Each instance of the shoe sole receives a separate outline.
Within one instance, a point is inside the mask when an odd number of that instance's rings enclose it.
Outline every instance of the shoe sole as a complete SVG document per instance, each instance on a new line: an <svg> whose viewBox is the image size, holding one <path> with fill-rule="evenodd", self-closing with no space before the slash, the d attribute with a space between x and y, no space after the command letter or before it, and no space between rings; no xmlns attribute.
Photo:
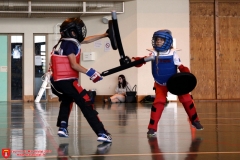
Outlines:
<svg viewBox="0 0 240 160"><path fill-rule="evenodd" d="M156 137L156 133L152 134L147 134L148 137Z"/></svg>
<svg viewBox="0 0 240 160"><path fill-rule="evenodd" d="M99 137L98 137L97 141L102 142L106 142L111 143L112 141L113 140L109 140L105 138Z"/></svg>
<svg viewBox="0 0 240 160"><path fill-rule="evenodd" d="M110 147L111 147L112 143L104 143L97 146L97 148L98 152L104 154L109 151Z"/></svg>
<svg viewBox="0 0 240 160"><path fill-rule="evenodd" d="M197 130L204 130L204 128L198 129L193 125L191 126Z"/></svg>
<svg viewBox="0 0 240 160"><path fill-rule="evenodd" d="M59 131L58 134L59 137L66 137L67 139L68 135L67 135L63 132Z"/></svg>

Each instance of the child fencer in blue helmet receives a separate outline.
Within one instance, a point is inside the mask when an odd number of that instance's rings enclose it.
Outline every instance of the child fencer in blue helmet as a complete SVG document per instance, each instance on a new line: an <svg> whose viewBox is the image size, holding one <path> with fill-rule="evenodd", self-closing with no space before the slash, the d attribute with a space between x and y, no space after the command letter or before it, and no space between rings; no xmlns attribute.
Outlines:
<svg viewBox="0 0 240 160"><path fill-rule="evenodd" d="M164 107L166 100L168 90L166 84L169 78L173 75L177 73L177 68L181 72L190 72L189 68L185 66L181 63L180 59L176 51L172 46L173 42L172 34L170 30L165 29L163 30L159 30L153 33L152 42L153 49L148 51L152 52L149 54L155 56L155 60L153 60L151 65L153 78L154 78L155 99L152 105L150 118L147 135L150 136L155 136L158 128L158 123L161 117ZM178 100L182 103L185 110L193 127L194 127L198 130L202 130L203 126L200 123L199 118L197 114L196 108L191 95L190 94L178 95ZM132 59L136 60L140 59L140 57L133 57ZM136 66L137 67L141 67L143 64Z"/></svg>

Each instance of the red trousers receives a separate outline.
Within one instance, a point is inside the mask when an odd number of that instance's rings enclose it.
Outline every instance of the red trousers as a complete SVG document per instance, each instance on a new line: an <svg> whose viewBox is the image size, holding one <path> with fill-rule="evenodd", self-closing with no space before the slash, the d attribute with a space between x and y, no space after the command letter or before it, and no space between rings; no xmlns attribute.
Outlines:
<svg viewBox="0 0 240 160"><path fill-rule="evenodd" d="M167 94L168 90L166 86L162 86L158 84L155 81L154 85L155 89L155 95L156 93L155 99L152 106L151 110L150 123L149 121L148 129L153 129L156 131L157 131L158 123L161 117L166 101ZM179 101L182 103L185 110L191 122L199 120L193 100L190 94L184 94L186 95L182 95L178 96Z"/></svg>

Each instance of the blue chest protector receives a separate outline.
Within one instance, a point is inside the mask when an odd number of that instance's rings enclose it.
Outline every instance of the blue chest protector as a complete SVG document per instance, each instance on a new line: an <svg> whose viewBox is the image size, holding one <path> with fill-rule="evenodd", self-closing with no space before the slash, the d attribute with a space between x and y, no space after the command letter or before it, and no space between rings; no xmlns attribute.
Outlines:
<svg viewBox="0 0 240 160"><path fill-rule="evenodd" d="M173 75L177 73L177 67L174 63L173 55L168 55L170 56L159 56L158 59L158 64L156 61L156 57L152 62L152 74L154 78L154 80L158 83L162 85L166 85L167 80Z"/></svg>

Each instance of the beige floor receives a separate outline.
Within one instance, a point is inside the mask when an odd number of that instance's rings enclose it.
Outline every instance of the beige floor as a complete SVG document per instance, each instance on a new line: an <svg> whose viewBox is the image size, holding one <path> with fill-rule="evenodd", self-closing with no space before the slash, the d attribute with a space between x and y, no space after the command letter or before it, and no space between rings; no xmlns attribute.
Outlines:
<svg viewBox="0 0 240 160"><path fill-rule="evenodd" d="M63 160L70 159L97 160L240 160L240 102L196 102L198 112L201 122L204 127L204 131L197 131L190 126L184 109L180 104L173 102L169 103L165 108L163 115L159 123L159 128L156 138L148 139L146 135L150 112L151 104L120 104L104 105L100 103L95 105L101 119L105 126L112 135L113 140L113 144L102 144L96 141L97 137L90 128L85 119L78 108L74 107L71 114L69 130L70 134L70 138L59 138L57 135L58 128L55 126L59 108L59 103L54 102L34 104L35 103L12 103L0 102L0 146L2 149L2 154L6 154L7 150L3 153L4 148L10 149L10 155L9 159L55 159Z"/></svg>

